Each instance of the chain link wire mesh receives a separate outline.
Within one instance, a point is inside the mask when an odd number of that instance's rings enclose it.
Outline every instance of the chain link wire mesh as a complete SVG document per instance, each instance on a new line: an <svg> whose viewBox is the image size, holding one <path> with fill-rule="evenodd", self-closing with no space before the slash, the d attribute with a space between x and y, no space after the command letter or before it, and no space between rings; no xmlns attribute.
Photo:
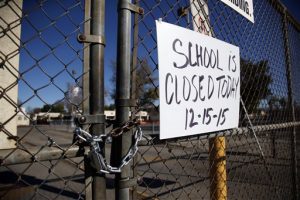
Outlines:
<svg viewBox="0 0 300 200"><path fill-rule="evenodd" d="M295 24L293 19L289 19L288 26L288 32L290 55L292 76L291 77L292 86L294 102L295 112L295 117L296 121L299 121L300 117L299 112L299 100L300 96L298 91L300 86L299 79L296 77L299 77L300 69L300 61L297 55L297 52L299 52L300 44L300 29L299 24ZM296 151L297 167L298 182L298 186L299 188L300 178L299 172L300 168L299 162L300 160L300 155ZM300 148L299 133L299 128L297 128L296 131L296 148L298 149Z"/></svg>
<svg viewBox="0 0 300 200"><path fill-rule="evenodd" d="M136 0L137 4L144 9L144 14L139 16L133 27L139 33L133 40L134 47L132 51L133 61L132 73L136 75L132 87L134 95L139 101L139 110L147 111L151 119L141 123L146 140L139 145L139 151L133 167L138 177L138 185L134 188L138 199L210 199L219 190L224 191L222 199L291 199L295 197L294 177L293 130L299 137L299 130L296 126L299 120L299 63L298 54L300 47L299 25L291 17L287 17L287 45L284 27L284 10L278 2L270 0L254 1L255 24L253 24L220 1L216 0L203 1L173 0ZM90 20L84 18L85 4L82 0L51 0L36 1L9 0L0 2L0 165L0 199L84 199L87 188L91 183L84 183L84 164L83 157L79 157L77 143L73 143L73 117L77 114L82 114L84 105L89 101L83 97L83 79L87 74L83 68L85 46L77 42L77 35L84 32L84 26ZM240 47L241 67L241 96L246 106L241 106L239 129L203 135L165 140L159 140L159 96L157 50L155 23L158 19L193 30L193 22L199 19L190 13L191 3L200 5L197 11L204 16L201 22L205 25L198 28L214 37ZM221 188L213 188L211 180L217 177L223 179L225 183ZM215 162L220 162L226 166L221 172L214 169ZM289 89L292 89L292 96L295 113L295 120L292 115ZM208 4L208 11L204 9L203 2ZM300 155L296 155L299 163ZM215 161L218 156L220 161Z"/></svg>
<svg viewBox="0 0 300 200"><path fill-rule="evenodd" d="M76 143L72 144L74 127L73 120L74 115L83 113L83 105L86 100L82 98L83 78L85 74L83 68L83 57L84 45L77 42L77 35L84 32L84 25L88 20L84 20L85 1L77 0L65 1L55 0L42 1L0 0L0 57L1 61L0 76L0 154L0 199L85 199L85 190L89 183L84 184L84 164L82 156L77 158L78 148Z"/></svg>
<svg viewBox="0 0 300 200"><path fill-rule="evenodd" d="M134 38L133 60L137 59L137 65L133 67L133 71L136 75L136 95L140 102L140 109L147 111L150 115L150 121L144 122L143 129L144 134L149 136L146 145L141 145L135 167L140 181L137 190L140 199L213 199L214 193L221 189L224 193L219 199L295 199L293 156L293 126L284 123L293 122L289 93L288 82L291 81L296 116L296 122L300 119L297 105L299 101L298 82L299 60L299 27L295 21L288 17L289 52L285 51L284 16L285 10L278 1L254 1L254 24L220 1L214 0L205 1L171 0L160 1L150 0L140 0L136 3L144 9L144 15L140 15L134 26L138 31L138 37ZM241 97L246 107L241 106L240 112L239 129L235 130L229 130L208 135L193 136L164 140L159 140L159 96L157 48L155 21L161 17L162 21L193 30L193 22L200 19L203 26L197 28L225 42L239 46L241 61ZM214 164L217 160L209 161L216 146L227 154L221 156L226 173L215 171ZM222 173L225 184L221 188L212 187L212 180ZM191 4L197 4L196 9L203 19L191 15ZM288 72L287 55L291 58L291 80L289 80ZM215 141L210 150L209 141ZM205 8L204 4L208 4L208 12ZM299 135L299 131L296 127L296 134ZM217 135L215 140L209 139ZM226 141L221 136L225 136Z"/></svg>

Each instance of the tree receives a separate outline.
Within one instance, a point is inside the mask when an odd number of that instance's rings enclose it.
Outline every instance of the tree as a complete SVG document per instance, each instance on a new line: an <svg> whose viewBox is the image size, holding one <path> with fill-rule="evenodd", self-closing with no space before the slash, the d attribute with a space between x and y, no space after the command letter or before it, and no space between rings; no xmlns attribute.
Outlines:
<svg viewBox="0 0 300 200"><path fill-rule="evenodd" d="M272 95L272 92L269 86L272 82L272 78L270 74L269 75L269 70L268 61L264 60L254 63L248 60L241 59L241 64L240 62L241 70L241 96L243 101L244 101L248 114L256 112L258 108L261 101L262 100Z"/></svg>
<svg viewBox="0 0 300 200"><path fill-rule="evenodd" d="M268 101L269 110L268 111L269 115L269 119L275 121L273 120L278 120L282 119L282 117L288 118L292 116L289 113L288 103L288 99L283 97L279 97L274 95L275 96L270 96L269 100Z"/></svg>
<svg viewBox="0 0 300 200"><path fill-rule="evenodd" d="M136 74L135 88L136 88L135 92L136 98L140 101L140 105L144 105L148 103L152 103L156 100L158 99L158 88L156 87L155 86L158 79L154 74L152 69L147 60L143 58L138 64L138 65L135 70ZM116 62L112 61L111 64L113 67L113 75L111 79L110 80L113 85L115 85L116 81ZM112 99L115 99L116 93L115 87L110 91L110 95Z"/></svg>
<svg viewBox="0 0 300 200"><path fill-rule="evenodd" d="M155 86L158 79L154 74L147 60L143 59L140 63L137 69L136 74L136 93L135 91L136 96L140 101L139 103L142 105L153 103L157 98L158 100L158 90Z"/></svg>
<svg viewBox="0 0 300 200"><path fill-rule="evenodd" d="M41 108L34 108L33 111L34 114L41 112Z"/></svg>
<svg viewBox="0 0 300 200"><path fill-rule="evenodd" d="M65 112L64 107L64 103L62 102L57 102L52 105L46 104L39 110L42 112L54 112L63 113Z"/></svg>
<svg viewBox="0 0 300 200"><path fill-rule="evenodd" d="M113 104L109 104L111 105L105 105L104 108L106 110L115 110L115 105Z"/></svg>
<svg viewBox="0 0 300 200"><path fill-rule="evenodd" d="M45 105L41 108L41 112L50 112L51 110L51 105L45 104L47 105Z"/></svg>
<svg viewBox="0 0 300 200"><path fill-rule="evenodd" d="M52 106L52 110L50 111L54 112L63 113L65 112L64 106L64 103L62 102L58 103L57 103Z"/></svg>
<svg viewBox="0 0 300 200"><path fill-rule="evenodd" d="M269 100L268 101L269 109L270 111L277 110L285 110L287 107L287 99L283 97L279 98L281 97L274 96L270 96Z"/></svg>

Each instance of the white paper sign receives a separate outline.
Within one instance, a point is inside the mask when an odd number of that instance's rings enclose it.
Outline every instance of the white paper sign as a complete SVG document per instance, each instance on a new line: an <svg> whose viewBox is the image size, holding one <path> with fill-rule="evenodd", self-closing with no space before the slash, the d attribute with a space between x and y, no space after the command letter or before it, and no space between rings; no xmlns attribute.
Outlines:
<svg viewBox="0 0 300 200"><path fill-rule="evenodd" d="M220 0L224 3L232 8L240 14L249 20L253 23L254 23L253 5L253 1L251 0Z"/></svg>
<svg viewBox="0 0 300 200"><path fill-rule="evenodd" d="M239 48L217 39L202 34L167 23L156 21L158 53L159 74L160 112L160 139L172 138L216 131L238 127L239 115L240 85L240 63Z"/></svg>

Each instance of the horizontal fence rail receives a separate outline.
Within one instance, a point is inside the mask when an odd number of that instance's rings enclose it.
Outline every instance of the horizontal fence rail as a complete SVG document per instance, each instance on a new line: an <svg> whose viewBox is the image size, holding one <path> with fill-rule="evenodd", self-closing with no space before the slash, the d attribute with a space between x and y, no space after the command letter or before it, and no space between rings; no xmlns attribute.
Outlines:
<svg viewBox="0 0 300 200"><path fill-rule="evenodd" d="M62 157L67 159L70 158L82 157L84 150L76 146L68 148L59 149L61 148L46 147L39 151L39 147L23 149L5 150L0 150L0 163L3 165L11 165L29 163L43 161L56 160ZM251 134L254 132L268 132L269 135L275 134L272 130L276 130L300 126L300 122L288 122L286 123L276 124L253 126L252 128L244 127L238 128L231 131L226 131L217 133L198 136L193 140L205 139L210 138L214 138L216 135L229 136L245 134ZM142 141L140 145L144 146L149 144Z"/></svg>

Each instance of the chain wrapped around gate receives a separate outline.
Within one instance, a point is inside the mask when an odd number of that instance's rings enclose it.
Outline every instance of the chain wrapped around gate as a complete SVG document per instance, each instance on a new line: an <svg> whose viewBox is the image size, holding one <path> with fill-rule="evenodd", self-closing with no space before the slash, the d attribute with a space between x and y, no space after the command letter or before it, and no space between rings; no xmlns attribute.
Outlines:
<svg viewBox="0 0 300 200"><path fill-rule="evenodd" d="M77 139L81 140L87 143L90 147L89 156L91 160L91 164L98 172L107 173L120 173L122 168L129 163L138 151L138 143L142 137L142 130L139 124L139 120L134 119L125 123L123 126L112 129L109 133L97 136L92 135L88 132L79 127L74 130L74 134ZM121 136L125 132L127 132L135 128L133 138L134 140L126 155L123 158L120 165L116 167L110 165L107 162L103 151L99 144L101 142L105 144L112 140L112 137L117 137Z"/></svg>

